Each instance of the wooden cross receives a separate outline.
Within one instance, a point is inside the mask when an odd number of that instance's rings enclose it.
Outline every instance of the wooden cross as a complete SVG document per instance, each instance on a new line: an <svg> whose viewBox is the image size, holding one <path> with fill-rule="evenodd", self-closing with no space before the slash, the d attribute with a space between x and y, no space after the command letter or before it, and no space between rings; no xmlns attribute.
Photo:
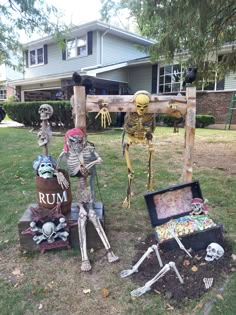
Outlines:
<svg viewBox="0 0 236 315"><path fill-rule="evenodd" d="M196 87L188 87L186 90L186 96L164 96L152 94L151 97L151 101L149 105L149 113L166 114L172 115L176 108L183 116L186 115L185 123L185 127L183 172L183 181L188 182L192 181L192 170L193 154L195 133L196 115ZM136 110L132 95L89 95L85 96L85 88L82 86L74 86L74 98L75 128L79 128L83 130L86 135L86 112L99 112L100 108L99 105L102 102L106 103L109 112L135 112Z"/></svg>

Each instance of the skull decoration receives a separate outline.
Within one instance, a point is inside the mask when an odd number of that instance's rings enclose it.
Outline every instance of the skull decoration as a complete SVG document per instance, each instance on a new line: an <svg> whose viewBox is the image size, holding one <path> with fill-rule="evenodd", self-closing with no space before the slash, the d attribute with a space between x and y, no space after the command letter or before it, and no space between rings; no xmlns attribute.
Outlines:
<svg viewBox="0 0 236 315"><path fill-rule="evenodd" d="M42 232L44 236L48 243L53 243L55 241L56 231L56 227L54 223L52 222L47 222L43 224L42 228Z"/></svg>
<svg viewBox="0 0 236 315"><path fill-rule="evenodd" d="M48 120L53 114L53 107L51 105L47 104L42 104L39 109L38 113L40 114L40 119L43 120Z"/></svg>
<svg viewBox="0 0 236 315"><path fill-rule="evenodd" d="M150 101L151 100L150 95L147 91L139 91L134 94L134 100L136 107L136 111L139 116L141 116L147 113Z"/></svg>
<svg viewBox="0 0 236 315"><path fill-rule="evenodd" d="M206 261L211 262L211 261L220 259L224 254L224 250L223 247L218 244L213 242L214 243L210 243L207 248L206 251L207 252L205 258Z"/></svg>
<svg viewBox="0 0 236 315"><path fill-rule="evenodd" d="M191 210L192 210L191 214L196 215L203 214L207 214L207 210L206 201L204 201L200 198L194 198L191 203Z"/></svg>
<svg viewBox="0 0 236 315"><path fill-rule="evenodd" d="M45 145L49 142L51 134L47 132L44 130L40 130L37 135L38 140L38 144L40 147Z"/></svg>
<svg viewBox="0 0 236 315"><path fill-rule="evenodd" d="M49 156L39 155L35 161L33 163L33 167L34 169L40 177L45 178L52 178L55 172L56 163L51 156Z"/></svg>

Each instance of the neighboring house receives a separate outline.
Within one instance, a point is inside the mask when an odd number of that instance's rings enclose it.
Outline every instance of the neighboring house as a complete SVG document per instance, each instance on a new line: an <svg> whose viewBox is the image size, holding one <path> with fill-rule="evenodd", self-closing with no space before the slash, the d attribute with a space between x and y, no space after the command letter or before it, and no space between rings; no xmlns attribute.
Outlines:
<svg viewBox="0 0 236 315"><path fill-rule="evenodd" d="M4 65L0 65L0 102L2 102L6 101L8 97L15 95L16 95L15 86L10 83L11 82L14 80L18 79L23 75L16 71L14 71L11 67Z"/></svg>
<svg viewBox="0 0 236 315"><path fill-rule="evenodd" d="M24 44L25 70L20 80L12 80L9 84L15 87L21 101L69 99L73 92L72 74L76 71L84 78L90 78L93 83L93 93L98 94L132 94L141 89L154 93L177 93L182 90L184 69L179 64L167 65L160 62L152 65L149 56L144 49L154 42L138 35L99 21L92 21L73 28L65 40L65 49L61 49L52 37L46 37ZM224 123L232 91L236 90L236 74L230 73L224 80L211 82L208 86L202 85L201 92L197 92L198 104L198 112L212 114L222 123ZM219 56L228 52L232 45L225 45L219 53ZM215 107L220 102L221 109Z"/></svg>

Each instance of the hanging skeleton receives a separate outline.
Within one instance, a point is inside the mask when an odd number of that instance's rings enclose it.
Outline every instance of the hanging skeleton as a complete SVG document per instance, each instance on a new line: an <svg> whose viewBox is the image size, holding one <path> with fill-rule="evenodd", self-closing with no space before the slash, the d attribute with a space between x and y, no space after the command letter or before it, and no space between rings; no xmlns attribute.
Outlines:
<svg viewBox="0 0 236 315"><path fill-rule="evenodd" d="M96 152L93 144L86 140L85 136L82 130L78 128L75 128L68 131L65 136L64 150L59 157L58 162L59 164L62 159L66 159L70 177L78 177L78 185L77 198L79 205L78 231L79 233L80 245L82 260L81 271L87 271L91 270L91 264L88 257L87 251L86 228L86 223L88 218L92 222L107 251L107 258L109 262L114 262L119 259L113 252L103 228L98 217L94 209L95 197L95 186L96 164L100 164L102 160Z"/></svg>
<svg viewBox="0 0 236 315"><path fill-rule="evenodd" d="M149 153L148 172L148 190L152 191L153 187L152 182L152 162L153 154L154 150L152 142L153 137L153 133L155 129L155 114L148 113L149 105L151 98L150 92L145 91L139 91L134 94L134 100L137 112L131 112L126 114L125 118L123 135L122 144L124 149L128 172L128 182L127 195L123 203L123 207L130 208L130 201L132 194L132 184L134 176L134 172L131 165L129 154L129 148L132 143L140 143L147 144ZM124 137L126 133L128 136L128 142L124 144Z"/></svg>

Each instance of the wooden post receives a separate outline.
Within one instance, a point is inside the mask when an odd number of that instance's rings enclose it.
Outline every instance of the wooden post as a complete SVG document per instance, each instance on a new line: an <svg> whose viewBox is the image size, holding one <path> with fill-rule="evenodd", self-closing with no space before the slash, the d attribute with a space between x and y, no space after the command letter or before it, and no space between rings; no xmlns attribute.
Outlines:
<svg viewBox="0 0 236 315"><path fill-rule="evenodd" d="M75 86L73 87L74 95L74 103L75 121L75 128L80 128L86 135L86 102L85 87L81 86Z"/></svg>
<svg viewBox="0 0 236 315"><path fill-rule="evenodd" d="M195 136L196 114L196 87L186 88L187 111L185 125L185 137L184 152L183 173L183 178L184 182L188 182L192 181L192 168L193 158L194 140Z"/></svg>

